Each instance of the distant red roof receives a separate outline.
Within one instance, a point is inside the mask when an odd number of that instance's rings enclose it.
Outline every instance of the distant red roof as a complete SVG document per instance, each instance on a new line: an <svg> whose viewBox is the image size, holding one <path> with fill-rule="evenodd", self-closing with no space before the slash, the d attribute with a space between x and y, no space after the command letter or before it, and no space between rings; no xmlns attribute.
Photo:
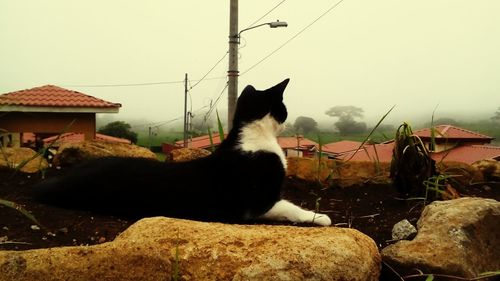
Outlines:
<svg viewBox="0 0 500 281"><path fill-rule="evenodd" d="M450 125L440 125L435 127L435 139L466 139L470 140L471 139L483 140L492 141L493 137L488 136L461 128ZM421 138L431 138L431 129L429 128L418 130L413 133Z"/></svg>
<svg viewBox="0 0 500 281"><path fill-rule="evenodd" d="M196 137L189 139L188 140L188 147L205 149L211 147L210 139L209 135L205 135L203 136ZM215 146L219 145L221 142L219 135L220 134L212 134L212 139L214 147ZM184 140L180 140L174 143L179 147L183 147L184 142L182 141ZM227 134L225 134L225 137L227 137Z"/></svg>
<svg viewBox="0 0 500 281"><path fill-rule="evenodd" d="M317 148L320 146L315 142L301 136L284 137L280 136L279 138L278 136L278 142L281 148L284 149L295 149L299 148L299 150Z"/></svg>
<svg viewBox="0 0 500 281"><path fill-rule="evenodd" d="M352 151L341 156L341 159L345 160L349 159L355 161L369 161L374 162L389 163L392 161L392 157L393 153L394 143L388 143L384 144L366 144L360 149L356 151L359 146Z"/></svg>
<svg viewBox="0 0 500 281"><path fill-rule="evenodd" d="M437 153L432 153L431 155L433 159L439 162L442 161L456 161L471 164L477 161L485 159L491 159L500 160L500 147L495 146L481 145L471 145L467 146L460 146L450 150Z"/></svg>
<svg viewBox="0 0 500 281"><path fill-rule="evenodd" d="M66 89L52 85L44 86L8 93L0 95L0 106L15 106L38 107L61 107L110 108L120 108L122 104L109 102L75 91Z"/></svg>
<svg viewBox="0 0 500 281"><path fill-rule="evenodd" d="M297 137L278 137L278 143L282 149L296 149L298 144L300 150L306 149L308 150L313 148L317 148L318 144L306 138L299 136L299 140ZM203 135L205 136L196 137L189 140L189 147L206 149L211 147L209 135ZM216 146L220 144L221 142L218 134L213 134L212 137L213 144ZM174 143L182 148L183 144L183 140L180 140Z"/></svg>
<svg viewBox="0 0 500 281"><path fill-rule="evenodd" d="M344 154L348 152L354 151L360 147L361 143L361 142L356 141L342 140L344 141L340 141L327 144L323 145L322 150L322 151L326 153L337 154Z"/></svg>
<svg viewBox="0 0 500 281"><path fill-rule="evenodd" d="M443 162L453 161L471 164L477 161L485 159L491 159L500 160L500 147L487 145L466 145L453 148L449 150L437 153L431 153L431 158L438 162L445 161ZM392 160L394 142L389 143L370 145L366 145L356 152L356 150L343 154L337 155L337 158L345 160L361 161L380 162L390 163Z"/></svg>

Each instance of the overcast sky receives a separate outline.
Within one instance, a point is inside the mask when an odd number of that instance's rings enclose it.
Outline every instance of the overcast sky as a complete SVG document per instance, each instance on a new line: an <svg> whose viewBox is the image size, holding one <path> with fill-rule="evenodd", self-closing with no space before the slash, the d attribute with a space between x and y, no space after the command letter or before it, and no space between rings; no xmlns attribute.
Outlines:
<svg viewBox="0 0 500 281"><path fill-rule="evenodd" d="M334 105L354 105L365 109L365 121L382 116L393 104L397 106L387 121L398 123L410 120L414 114L429 115L438 104L437 117L446 117L452 113L460 113L463 119L476 116L491 117L500 105L500 1L496 0L376 0L345 0L317 20L339 1L253 0L240 2L239 29L245 29L267 13L272 11L255 24L278 20L289 22L287 28L271 29L266 26L244 32L241 39L239 64L241 74L239 92L249 83L262 90L290 77L291 81L284 96L292 121L300 115L326 120L325 111ZM192 110L197 110L215 101L224 88L226 81L229 22L229 1L107 0L68 1L64 0L0 0L0 94L50 84L75 90L123 105L117 118L144 118L156 121L165 121L182 116L184 99L184 74L188 73L191 83ZM164 84L140 86L87 87L103 85L116 85L160 82ZM216 107L225 112L227 105L227 90ZM221 58L224 58L203 81L196 84Z"/></svg>

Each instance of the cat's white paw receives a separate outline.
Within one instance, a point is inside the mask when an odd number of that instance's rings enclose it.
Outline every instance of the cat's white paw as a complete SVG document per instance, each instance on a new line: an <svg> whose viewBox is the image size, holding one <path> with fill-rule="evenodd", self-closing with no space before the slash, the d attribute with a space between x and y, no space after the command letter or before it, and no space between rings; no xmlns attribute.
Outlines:
<svg viewBox="0 0 500 281"><path fill-rule="evenodd" d="M313 218L311 222L318 225L325 226L330 226L331 224L331 220L328 215L317 213L316 213Z"/></svg>

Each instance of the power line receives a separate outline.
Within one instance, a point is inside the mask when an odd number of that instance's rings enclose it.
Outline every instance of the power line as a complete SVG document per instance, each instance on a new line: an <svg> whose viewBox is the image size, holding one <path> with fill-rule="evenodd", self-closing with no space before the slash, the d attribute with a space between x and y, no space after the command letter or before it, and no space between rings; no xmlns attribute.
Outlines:
<svg viewBox="0 0 500 281"><path fill-rule="evenodd" d="M248 26L248 28L251 28L252 27L261 20L277 8L282 4L287 1L285 0L283 0L275 6L270 10L258 19Z"/></svg>
<svg viewBox="0 0 500 281"><path fill-rule="evenodd" d="M158 127L163 126L170 123L181 120L185 116L180 116L169 120L163 121L154 122L131 126L133 128L148 126L149 127ZM200 111L205 108L209 107L209 105L205 105L193 111L193 112L197 112Z"/></svg>
<svg viewBox="0 0 500 281"><path fill-rule="evenodd" d="M308 29L314 24L327 14L334 9L344 1L345 0L340 0L331 7L328 9L313 21L302 29L297 33L277 48L263 58L246 70L239 75L241 76L245 74L266 60L281 49Z"/></svg>
<svg viewBox="0 0 500 281"><path fill-rule="evenodd" d="M77 87L85 88L89 88L110 87L126 87L147 86L159 85L174 84L179 84L184 83L184 80L180 80L176 81L170 81L152 82L140 83L118 84L93 84L81 85L83 84L75 85L60 85L63 87L72 87L79 88ZM205 80L218 80L226 78L225 76L208 78L205 78L206 76L202 79ZM197 79L195 80L191 80L194 81L201 81L201 79ZM195 85L193 87L197 85L195 83Z"/></svg>
<svg viewBox="0 0 500 281"><path fill-rule="evenodd" d="M141 86L161 85L170 84L177 84L184 83L183 79L178 81L171 81L153 82L139 83L119 84L106 84L76 85L61 85L64 87L86 87L90 88L95 87L95 88L100 87L120 87Z"/></svg>
<svg viewBox="0 0 500 281"><path fill-rule="evenodd" d="M213 110L217 105L224 92L227 88L228 87L228 83L226 83L225 87L222 89L219 95L213 104L211 103L209 110L206 113L203 121L204 123L208 120L210 116L213 112Z"/></svg>
<svg viewBox="0 0 500 281"><path fill-rule="evenodd" d="M191 86L189 90L190 90L195 87L207 77L216 67L228 54L228 51L225 52L225 53L216 63L207 73L192 86ZM221 79L221 77L218 78Z"/></svg>

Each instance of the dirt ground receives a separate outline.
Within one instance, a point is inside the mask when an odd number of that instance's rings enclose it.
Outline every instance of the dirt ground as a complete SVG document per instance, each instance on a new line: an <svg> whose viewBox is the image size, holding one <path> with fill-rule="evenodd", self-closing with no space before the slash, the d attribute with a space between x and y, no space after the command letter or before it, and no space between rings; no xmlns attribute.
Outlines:
<svg viewBox="0 0 500 281"><path fill-rule="evenodd" d="M26 174L6 169L0 169L0 198L16 202L33 214L43 227L38 227L31 221L13 209L0 205L0 250L20 250L61 246L80 245L91 245L111 241L135 221L124 218L99 215L81 211L69 210L43 205L33 201L30 187L42 179L40 174ZM305 208L317 210L330 216L335 226L354 228L368 235L376 242L380 249L391 243L391 231L394 224L405 218L415 225L423 208L423 201L408 201L399 199L398 194L391 185L367 185L344 188L333 187L325 188L320 188L316 184L292 178L287 178L283 191L283 197ZM500 183L489 183L470 186L461 192L461 196L474 196L490 198L500 200ZM45 176L52 177L65 172L60 170L49 169Z"/></svg>

